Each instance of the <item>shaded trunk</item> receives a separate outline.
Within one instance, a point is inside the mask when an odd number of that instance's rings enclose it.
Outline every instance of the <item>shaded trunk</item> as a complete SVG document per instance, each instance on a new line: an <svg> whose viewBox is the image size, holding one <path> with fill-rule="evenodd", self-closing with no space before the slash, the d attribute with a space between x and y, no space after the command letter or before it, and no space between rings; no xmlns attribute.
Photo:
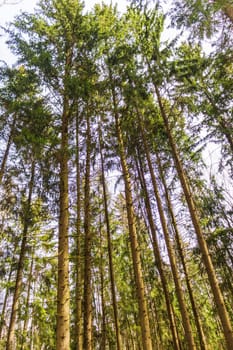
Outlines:
<svg viewBox="0 0 233 350"><path fill-rule="evenodd" d="M104 287L104 277L103 260L102 243L103 239L101 227L101 221L99 226L100 240L100 284L101 292L100 290L101 298L102 317L101 334L101 339L100 350L105 350L106 348L106 317L105 306Z"/></svg>
<svg viewBox="0 0 233 350"><path fill-rule="evenodd" d="M24 345L26 342L28 325L29 321L29 315L30 301L31 285L32 281L32 277L34 262L34 258L32 255L32 260L31 262L29 276L28 280L29 280L28 284L27 295L26 299L25 312L23 328L22 335L21 333L22 338L21 342L21 346L20 350L22 350L24 349Z"/></svg>
<svg viewBox="0 0 233 350"><path fill-rule="evenodd" d="M103 147L102 142L102 135L100 125L99 127L99 143L100 147L101 167L101 172L102 180L103 192L104 206L105 218L107 234L108 249L109 269L110 277L111 289L112 301L114 316L114 321L116 337L117 345L117 350L121 350L122 349L119 325L118 313L116 295L115 284L115 280L113 264L112 251L111 234L109 218L107 196L106 185L104 167Z"/></svg>
<svg viewBox="0 0 233 350"><path fill-rule="evenodd" d="M69 243L68 239L69 221L69 204L68 181L68 162L69 158L68 149L69 144L68 141L68 135L69 121L71 110L66 85L72 62L72 49L67 47L66 50L66 60L64 78L63 107L61 131L60 162L60 200L59 207L60 211L59 218L59 227L58 250L58 274L57 297L57 315L56 338L56 350L70 350L70 302L69 279Z"/></svg>
<svg viewBox="0 0 233 350"><path fill-rule="evenodd" d="M0 319L0 339L2 339L2 333L4 338L5 331L4 333L3 331L5 326L6 328L6 312L7 304L9 293L9 287L7 287L6 290L4 297L3 305L2 307ZM11 281L12 274L13 272L13 268L11 263L10 271L8 277L7 283L9 286L9 282ZM13 255L14 256L15 254L15 250Z"/></svg>
<svg viewBox="0 0 233 350"><path fill-rule="evenodd" d="M222 325L227 347L228 350L232 350L233 338L233 331L231 325L230 320L219 285L213 265L206 242L200 225L199 218L196 205L195 204L187 177L184 171L172 133L170 127L168 117L163 106L162 100L158 89L155 83L154 85L161 113L164 123L172 153L172 154L177 171L184 193L189 210L192 222L196 233L199 246L202 254L202 258L205 266L210 284L214 297L220 319Z"/></svg>
<svg viewBox="0 0 233 350"><path fill-rule="evenodd" d="M190 350L192 349L196 349L195 343L193 338L191 325L190 322L189 317L184 298L183 293L181 282L178 271L177 266L176 260L169 233L165 216L161 199L159 192L158 185L156 179L149 152L146 138L144 133L143 126L140 114L137 111L138 120L142 138L144 150L145 152L152 183L153 188L159 214L160 220L162 227L167 249L172 272L175 285L176 291L181 313L183 326L184 328L186 341L188 346Z"/></svg>
<svg viewBox="0 0 233 350"><path fill-rule="evenodd" d="M76 302L75 309L76 307L75 314L75 337L74 341L75 345L75 350L82 350L82 290L81 286L82 284L81 261L81 232L80 228L81 220L81 189L80 166L79 143L79 123L80 121L78 115L76 118L76 157L75 161L76 167L76 211L77 215L76 220L76 277L75 298Z"/></svg>
<svg viewBox="0 0 233 350"><path fill-rule="evenodd" d="M156 230L153 217L149 196L145 179L143 169L141 158L138 151L138 157L140 164L140 169L137 163L137 167L139 178L144 195L145 206L152 237L153 249L154 256L156 265L158 269L161 281L165 299L168 315L173 342L174 350L180 350L179 340L175 323L174 315L171 304L168 287L163 267L163 264L160 252L158 243Z"/></svg>
<svg viewBox="0 0 233 350"><path fill-rule="evenodd" d="M68 182L68 116L65 109L62 119L62 135L60 169L60 205L59 228L58 260L58 274L57 307L57 321L56 336L57 342L56 346L57 350L68 350L70 346L70 318L69 314L70 308L69 276L69 249L68 236L69 214Z"/></svg>
<svg viewBox="0 0 233 350"><path fill-rule="evenodd" d="M31 171L31 176L29 184L29 189L26 208L25 211L24 221L24 225L22 235L22 240L21 244L19 260L18 265L15 285L12 306L10 320L8 331L6 347L6 350L14 350L14 340L15 332L16 320L18 309L19 300L22 287L23 272L25 259L27 240L28 242L28 231L30 223L30 214L32 198L33 189L34 185L35 169L35 162L33 159Z"/></svg>
<svg viewBox="0 0 233 350"><path fill-rule="evenodd" d="M137 298L138 299L139 315L141 330L143 349L146 350L152 350L152 346L150 329L148 311L145 293L145 290L143 278L143 273L141 264L140 249L138 242L136 227L135 217L133 204L132 191L130 176L126 159L124 145L117 107L117 103L114 85L113 84L112 74L109 66L109 78L111 86L113 103L115 121L116 133L118 143L118 147L120 158L124 181L128 223L130 240L132 255L134 272L136 284Z"/></svg>
<svg viewBox="0 0 233 350"><path fill-rule="evenodd" d="M206 341L206 340L202 327L200 318L197 309L192 289L191 284L189 277L188 272L185 261L184 253L183 252L182 245L178 228L174 214L170 197L165 178L163 174L163 172L161 162L158 154L157 153L156 157L160 175L164 189L169 213L173 227L175 232L175 236L177 247L178 253L180 258L184 273L188 291L191 304L195 322L196 325L199 338L200 345L200 349L203 350L207 350L208 348Z"/></svg>
<svg viewBox="0 0 233 350"><path fill-rule="evenodd" d="M86 145L86 159L85 182L85 186L84 193L85 191L84 206L84 232L85 236L84 249L84 331L83 348L86 350L92 350L92 298L91 275L91 251L92 237L90 227L90 166L91 144L90 117L87 114L87 118Z"/></svg>

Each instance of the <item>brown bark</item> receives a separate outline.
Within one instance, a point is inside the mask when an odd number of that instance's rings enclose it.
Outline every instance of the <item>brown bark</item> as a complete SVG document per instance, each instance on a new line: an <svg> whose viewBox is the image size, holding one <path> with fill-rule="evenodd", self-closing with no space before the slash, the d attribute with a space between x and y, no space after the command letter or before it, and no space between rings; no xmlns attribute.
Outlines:
<svg viewBox="0 0 233 350"><path fill-rule="evenodd" d="M30 223L30 213L32 197L33 189L34 185L35 169L35 162L33 159L31 171L31 176L29 184L29 189L27 201L27 205L25 210L24 225L22 235L22 239L20 251L19 261L18 263L16 279L14 292L11 312L10 321L8 329L7 341L6 346L6 350L14 350L14 341L16 321L18 311L18 307L19 301L22 285L23 273L25 258L27 241L28 239L28 231Z"/></svg>
<svg viewBox="0 0 233 350"><path fill-rule="evenodd" d="M60 205L59 228L58 262L58 278L57 311L57 342L56 346L57 350L65 350L69 349L70 339L70 325L69 306L70 302L69 281L69 253L68 236L69 214L68 209L69 205L68 192L68 157L67 153L68 139L68 119L66 113L63 117L62 128L62 140L60 170Z"/></svg>
<svg viewBox="0 0 233 350"><path fill-rule="evenodd" d="M101 219L100 222L99 228L100 240L100 286L101 292L100 290L101 298L102 318L101 333L101 337L100 350L105 350L106 348L106 326L107 328L106 319L105 303L104 286L104 278L103 261L102 242L104 238L103 238L101 226Z"/></svg>
<svg viewBox="0 0 233 350"><path fill-rule="evenodd" d="M113 83L112 74L109 66L109 77L111 86L113 103L115 122L117 141L118 139L118 147L120 158L124 181L125 187L125 191L128 223L130 240L132 255L134 272L136 284L137 297L138 301L140 322L143 348L145 350L152 350L152 345L148 312L144 285L142 268L141 264L140 249L138 242L134 210L133 203L131 181L125 154L124 145L120 124L119 117L117 109L117 103L115 91Z"/></svg>
<svg viewBox="0 0 233 350"><path fill-rule="evenodd" d="M119 325L118 312L116 296L115 283L114 269L113 264L112 251L111 234L109 218L108 207L107 197L106 184L105 177L103 152L101 127L99 125L99 143L100 147L101 167L101 172L102 180L103 192L104 206L105 218L107 234L108 248L109 269L110 277L111 288L112 300L114 316L114 321L116 337L117 345L117 350L121 350L122 349L120 333Z"/></svg>
<svg viewBox="0 0 233 350"><path fill-rule="evenodd" d="M4 333L3 331L6 326L6 312L7 304L9 293L9 287L7 287L4 297L3 305L2 307L0 319L0 339L2 339L2 333L4 337ZM7 285L11 281L13 270L12 264L11 263L10 272L8 276ZM15 251L14 250L13 256L15 255Z"/></svg>
<svg viewBox="0 0 233 350"><path fill-rule="evenodd" d="M3 305L2 307L0 319L0 339L2 339L4 335L2 335L5 326L6 329L7 324L6 319L6 315L7 305L9 294L9 287L7 287L4 297ZM9 284L12 279L12 275L14 271L13 266L13 262L12 260L10 267L10 271L8 277L7 283L9 286ZM14 243L14 248L12 251L12 257L15 257L16 253L16 250L18 246L18 242L16 240ZM5 331L4 333L6 333Z"/></svg>
<svg viewBox="0 0 233 350"><path fill-rule="evenodd" d="M167 249L172 272L175 285L176 291L181 313L183 326L184 328L186 341L188 346L190 350L192 349L196 349L195 343L193 338L191 326L188 313L183 295L180 277L178 272L176 260L171 241L164 212L162 203L158 187L149 152L146 138L144 133L142 120L139 111L137 111L138 120L145 153L152 182L152 184L159 214L160 220L162 227Z"/></svg>
<svg viewBox="0 0 233 350"><path fill-rule="evenodd" d="M195 322L197 328L198 336L199 334L200 349L203 350L207 350L208 348L206 341L206 338L204 334L201 322L196 305L190 281L188 272L185 261L182 245L178 228L175 216L173 210L171 201L170 197L165 178L163 173L162 166L159 155L157 153L156 157L159 170L160 176L164 189L166 199L168 208L175 234L175 238L178 252L183 269L187 287L191 304Z"/></svg>
<svg viewBox="0 0 233 350"><path fill-rule="evenodd" d="M29 275L28 280L28 284L26 301L25 310L24 321L22 333L21 335L22 337L20 350L23 350L27 334L27 330L29 321L29 316L30 300L31 286L32 282L32 278L34 263L34 256L32 256L32 260L31 262Z"/></svg>
<svg viewBox="0 0 233 350"><path fill-rule="evenodd" d="M68 151L68 137L69 119L71 111L70 108L68 95L66 89L66 80L69 74L72 58L72 50L69 48L66 53L66 62L64 80L63 112L62 115L61 138L60 155L60 200L59 207L60 211L59 220L58 256L58 275L57 298L57 315L56 338L56 350L70 350L70 302L69 279L69 245L68 238L69 216L69 205L68 182L68 162L69 158Z"/></svg>
<svg viewBox="0 0 233 350"><path fill-rule="evenodd" d="M161 281L165 299L168 315L173 342L174 350L180 350L180 346L173 312L171 305L167 283L163 266L163 264L159 248L155 226L149 197L146 183L143 170L142 163L140 156L138 151L138 157L140 164L140 169L138 165L137 167L138 173L142 189L143 189L144 195L145 206L150 227L152 237L153 249L154 256L156 265L158 269Z"/></svg>
<svg viewBox="0 0 233 350"><path fill-rule="evenodd" d="M75 308L76 306L75 315L75 337L74 341L75 345L75 350L82 350L82 330L81 332L82 326L82 290L81 286L82 282L81 265L81 232L80 228L81 218L81 188L80 171L79 140L79 118L77 115L76 120L76 161L75 159L76 167L76 210L77 214L76 223L76 285L75 289L76 297L75 296L76 303Z"/></svg>
<svg viewBox="0 0 233 350"><path fill-rule="evenodd" d="M84 193L85 191L84 206L84 232L85 236L84 249L84 331L83 348L86 350L92 350L92 298L91 275L91 247L92 237L90 227L90 166L91 144L90 117L87 114L87 121L86 144L86 161L85 182L85 186Z"/></svg>
<svg viewBox="0 0 233 350"><path fill-rule="evenodd" d="M189 210L191 218L196 234L199 246L202 254L202 258L206 269L210 284L214 297L220 319L222 325L227 347L228 350L232 350L233 338L233 331L231 325L230 320L225 304L222 293L220 289L219 285L213 265L206 242L201 228L198 213L197 207L195 204L190 187L188 180L186 175L180 158L178 152L170 127L168 118L163 105L159 90L154 83L155 90L157 97L161 113L163 119L174 161L177 171L184 193Z"/></svg>

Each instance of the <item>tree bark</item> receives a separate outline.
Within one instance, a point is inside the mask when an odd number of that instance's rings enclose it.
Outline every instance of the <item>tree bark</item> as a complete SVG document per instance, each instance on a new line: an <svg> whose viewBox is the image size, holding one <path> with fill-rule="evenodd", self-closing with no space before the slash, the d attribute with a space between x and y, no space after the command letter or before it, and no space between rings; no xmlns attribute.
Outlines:
<svg viewBox="0 0 233 350"><path fill-rule="evenodd" d="M159 248L155 226L151 207L147 187L143 170L142 162L141 160L140 153L138 150L138 157L140 165L140 169L137 165L138 173L139 177L142 189L143 189L144 195L145 206L149 223L152 236L153 248L155 263L157 267L159 272L165 299L168 315L173 342L174 350L180 350L179 340L172 308L166 279L163 267L163 264Z"/></svg>
<svg viewBox="0 0 233 350"><path fill-rule="evenodd" d="M166 130L174 161L177 171L184 193L189 210L191 218L196 234L199 246L202 254L202 258L206 269L210 284L214 297L220 319L222 325L227 348L228 350L232 350L233 338L233 331L231 325L229 316L227 311L222 293L220 289L219 285L213 265L209 252L200 224L197 207L195 204L187 177L184 170L170 127L168 117L163 106L162 100L158 89L156 84L154 83L155 90L157 97L162 118L163 118L165 129Z"/></svg>
<svg viewBox="0 0 233 350"><path fill-rule="evenodd" d="M143 349L146 350L152 350L152 345L150 329L149 318L144 285L142 268L141 264L140 249L138 242L136 227L135 217L133 204L132 191L130 176L126 160L124 145L117 107L117 103L114 85L111 70L109 66L109 78L111 86L113 103L115 121L116 133L120 158L124 181L125 186L125 190L127 213L129 232L132 255L134 272L136 283L136 287L139 310L139 314L141 330Z"/></svg>
<svg viewBox="0 0 233 350"><path fill-rule="evenodd" d="M60 204L59 227L58 250L58 275L57 298L57 316L56 339L56 350L70 350L70 302L69 279L69 243L68 239L69 219L69 204L68 181L68 162L69 158L68 151L68 137L69 119L71 111L70 109L69 100L66 87L66 80L68 79L71 66L72 56L72 52L71 48L67 48L66 57L66 61L64 77L64 88L62 121L61 132L60 163Z"/></svg>
<svg viewBox="0 0 233 350"><path fill-rule="evenodd" d="M84 333L83 348L86 350L92 350L92 298L91 275L91 251L92 237L90 227L90 166L91 144L90 117L87 114L87 118L86 145L86 159L85 182L85 186L84 193L85 191L84 206L84 232L85 236L84 249Z"/></svg>
<svg viewBox="0 0 233 350"><path fill-rule="evenodd" d="M108 209L107 197L106 182L105 177L104 164L103 149L102 134L100 124L99 126L99 143L100 147L101 167L101 172L103 191L104 206L105 218L107 234L108 250L109 268L110 278L111 288L112 300L114 316L114 321L116 337L117 345L117 350L121 350L122 349L120 333L119 325L118 312L116 296L115 283L114 269L113 264L112 251L111 234Z"/></svg>
<svg viewBox="0 0 233 350"><path fill-rule="evenodd" d="M3 305L2 307L0 321L0 339L2 339L2 332L3 334L6 332L3 332L4 328L5 326L6 328L6 312L7 304L9 293L9 287L7 287L6 290L4 297ZM11 263L10 271L8 277L7 283L8 285L11 280L13 271L13 267ZM15 249L13 252L13 257L15 254Z"/></svg>
<svg viewBox="0 0 233 350"><path fill-rule="evenodd" d="M152 182L152 184L159 214L160 220L162 227L167 249L172 272L175 285L176 291L181 313L183 326L184 327L186 342L189 349L197 349L193 338L191 326L188 313L185 302L182 289L181 282L178 271L177 266L175 255L173 250L167 225L166 218L164 214L163 207L156 179L149 152L145 135L143 129L143 124L139 112L137 111L138 120L145 153Z"/></svg>
<svg viewBox="0 0 233 350"><path fill-rule="evenodd" d="M76 222L76 284L75 291L76 295L75 297L76 303L75 308L76 306L75 315L75 337L74 341L75 345L75 350L82 350L82 295L82 291L81 284L82 286L81 259L81 232L80 228L81 220L81 187L80 170L79 139L79 124L80 122L78 114L76 120L76 157L75 161L76 165L76 211L77 215Z"/></svg>
<svg viewBox="0 0 233 350"><path fill-rule="evenodd" d="M102 242L104 238L102 233L101 220L100 218L99 230L100 240L100 268L99 266L100 272L100 286L101 292L100 290L101 298L102 320L101 331L101 337L100 350L105 350L106 348L106 335L107 337L106 330L107 326L106 321L106 309L105 302L104 283L104 277L103 258L103 251Z"/></svg>
<svg viewBox="0 0 233 350"><path fill-rule="evenodd" d="M29 316L30 301L31 289L32 279L34 264L34 257L32 253L32 258L31 262L29 275L28 280L27 296L26 298L25 313L24 320L22 333L21 336L22 337L21 341L21 345L20 350L23 350L24 348L25 341L27 337L27 330L30 317Z"/></svg>
<svg viewBox="0 0 233 350"><path fill-rule="evenodd" d="M201 322L196 305L190 281L188 272L185 261L182 245L178 228L175 216L174 214L170 197L165 178L163 172L162 166L160 158L158 154L156 154L156 158L159 170L160 177L163 185L164 190L168 208L168 210L174 230L175 234L175 238L178 252L183 269L187 287L191 304L195 322L196 324L197 330L199 337L200 349L203 350L208 350L208 347L206 342L206 338L204 334Z"/></svg>

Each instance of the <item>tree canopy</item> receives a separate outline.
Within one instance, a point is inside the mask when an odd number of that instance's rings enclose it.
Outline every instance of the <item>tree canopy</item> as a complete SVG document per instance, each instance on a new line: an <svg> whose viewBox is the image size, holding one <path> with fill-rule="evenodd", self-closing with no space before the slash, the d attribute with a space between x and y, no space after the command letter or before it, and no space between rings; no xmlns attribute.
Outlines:
<svg viewBox="0 0 233 350"><path fill-rule="evenodd" d="M130 1L127 10L121 14L115 5L97 4L89 11L85 11L84 3L77 0L40 0L33 13L21 13L4 29L8 45L17 59L13 66L0 63L0 185L1 196L0 213L0 349L115 350L139 350L232 349L233 255L233 194L232 189L233 161L233 54L231 40L233 7L230 1L176 1L170 5L165 2Z"/></svg>

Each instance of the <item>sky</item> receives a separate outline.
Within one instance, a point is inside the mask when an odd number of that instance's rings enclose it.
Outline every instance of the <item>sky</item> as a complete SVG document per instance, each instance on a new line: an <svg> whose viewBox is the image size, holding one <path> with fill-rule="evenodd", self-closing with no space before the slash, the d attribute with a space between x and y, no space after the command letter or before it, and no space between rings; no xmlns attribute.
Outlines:
<svg viewBox="0 0 233 350"><path fill-rule="evenodd" d="M16 15L20 14L20 12L24 11L28 12L32 12L36 5L37 0L0 0L0 27L3 26L8 22L12 21ZM3 32L0 28L0 61L4 61L12 65L15 61L15 59L8 49L5 43L6 38L2 35ZM85 6L87 10L91 10L96 3L103 3L110 4L112 0L85 0ZM117 3L118 9L120 11L124 11L127 5L127 1L125 0L116 1L112 1L113 4Z"/></svg>

